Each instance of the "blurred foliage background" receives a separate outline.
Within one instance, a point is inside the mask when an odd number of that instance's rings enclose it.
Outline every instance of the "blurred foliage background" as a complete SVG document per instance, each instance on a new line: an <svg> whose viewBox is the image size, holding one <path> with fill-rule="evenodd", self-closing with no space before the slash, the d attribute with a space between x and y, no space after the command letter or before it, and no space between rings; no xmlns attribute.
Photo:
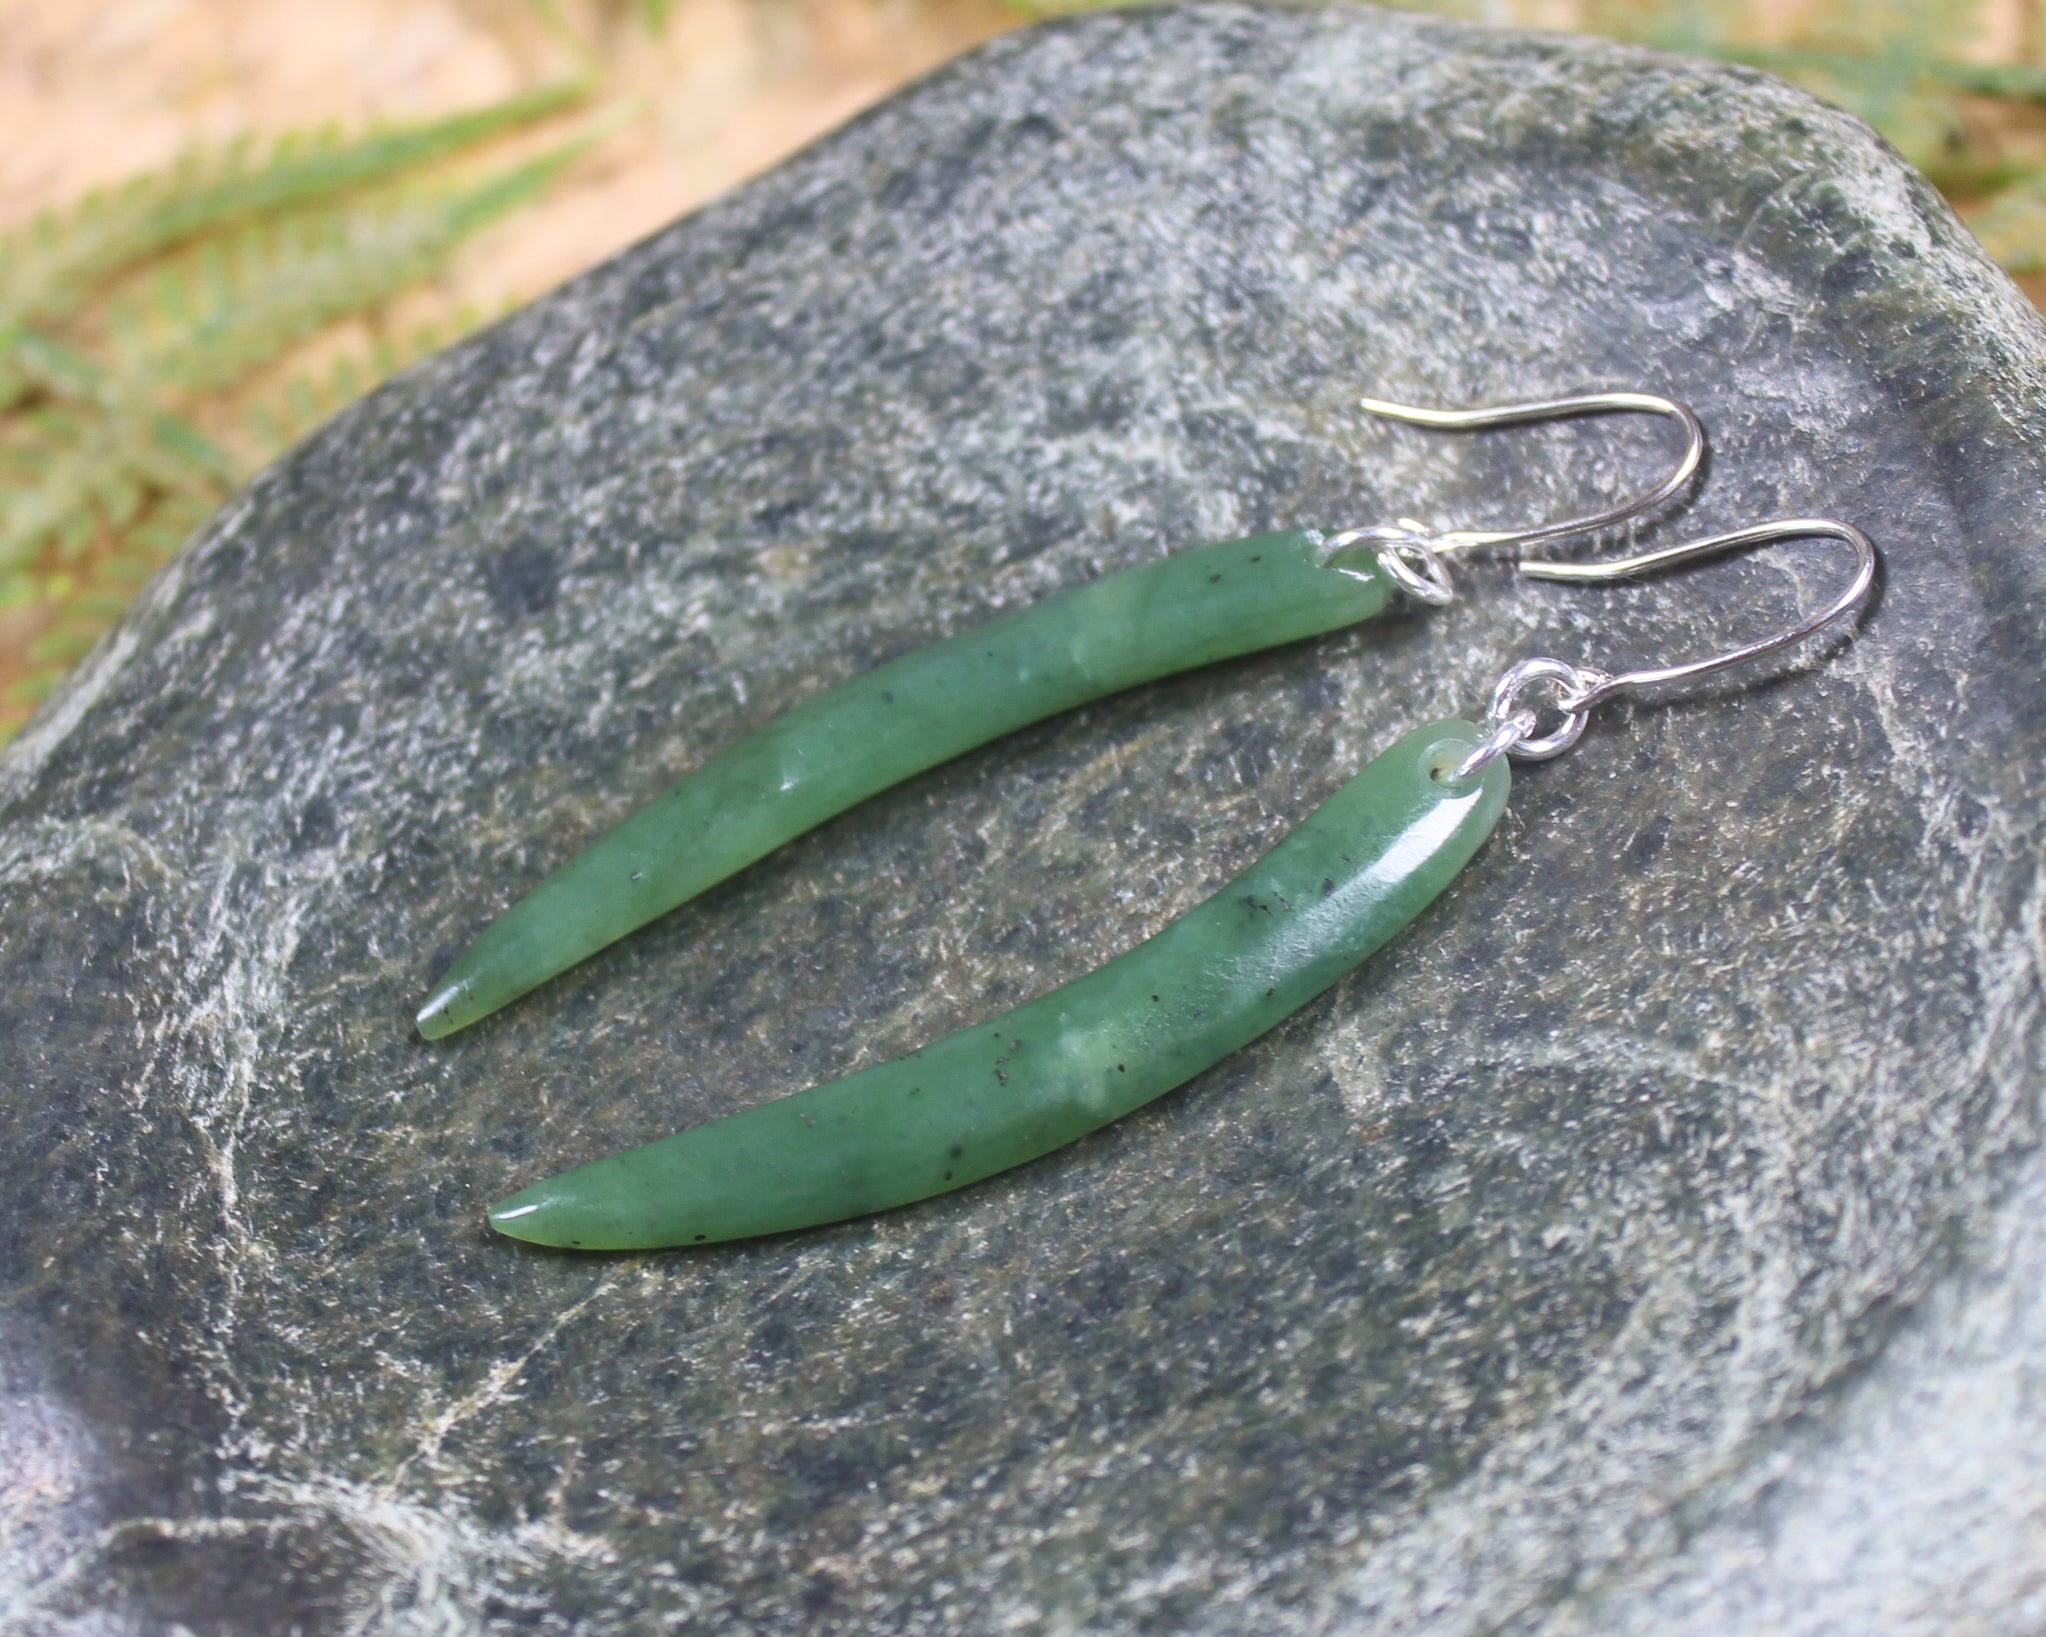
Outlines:
<svg viewBox="0 0 2046 1637"><path fill-rule="evenodd" d="M517 300L537 294L782 157L907 80L994 34L1087 0L115 0L0 0L0 740L17 727L193 527L256 468L383 377ZM1409 0L1408 7L1494 24L1585 30L1774 71L1870 121L1938 185L2037 301L2046 291L2046 22L2035 0Z"/></svg>

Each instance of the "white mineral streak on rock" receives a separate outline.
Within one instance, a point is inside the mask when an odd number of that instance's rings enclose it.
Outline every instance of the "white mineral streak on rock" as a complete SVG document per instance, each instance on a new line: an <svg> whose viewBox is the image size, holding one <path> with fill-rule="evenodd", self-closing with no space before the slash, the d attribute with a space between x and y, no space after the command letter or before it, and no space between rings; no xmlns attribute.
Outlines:
<svg viewBox="0 0 2046 1637"><path fill-rule="evenodd" d="M1812 1433L1762 1457L1682 1548L1647 1572L1623 1575L1606 1596L1576 1599L1543 1630L1628 1637L1715 1637L1732 1631L1790 1637L2033 1637L2046 1628L2046 1168L2035 1164L2007 1199L1992 1237L1975 1248L1954 1284L1932 1297L1870 1375L1846 1388Z"/></svg>
<svg viewBox="0 0 2046 1637"><path fill-rule="evenodd" d="M128 1622L111 1612L66 1615L51 1607L51 1594L62 1589L78 1563L91 1555L101 1510L91 1488L99 1467L89 1434L76 1415L51 1393L14 1342L13 1325L0 1315L0 1633L48 1632L53 1637L117 1637L130 1629Z"/></svg>

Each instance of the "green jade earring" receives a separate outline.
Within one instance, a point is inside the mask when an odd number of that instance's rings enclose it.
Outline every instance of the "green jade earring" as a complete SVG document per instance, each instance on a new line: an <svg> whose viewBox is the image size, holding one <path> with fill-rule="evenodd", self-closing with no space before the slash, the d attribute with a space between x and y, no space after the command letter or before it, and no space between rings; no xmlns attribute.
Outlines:
<svg viewBox="0 0 2046 1637"><path fill-rule="evenodd" d="M1848 544L1856 561L1848 585L1825 607L1778 634L1698 660L1616 674L1543 657L1520 661L1498 681L1484 724L1453 719L1429 723L1399 738L1230 885L1119 958L1003 1015L898 1058L538 1182L493 1208L489 1221L505 1235L556 1247L614 1250L704 1244L812 1226L910 1204L1046 1155L1176 1087L1274 1027L1376 951L1450 883L1488 837L1509 796L1508 756L1546 760L1577 743L1591 709L1612 697L1713 673L1800 642L1861 607L1874 585L1878 554L1862 531L1834 520L1789 518L1615 561L1523 563L1534 578L1591 583L1651 573L1714 554L1788 538L1825 536ZM1541 733L1545 712L1561 721Z"/></svg>
<svg viewBox="0 0 2046 1637"><path fill-rule="evenodd" d="M1329 632L1377 615L1397 587L1422 604L1446 605L1455 595L1443 560L1460 550L1533 544L1597 532L1656 508L1688 485L1703 459L1704 433L1688 407L1651 393L1605 392L1472 410L1442 412L1364 398L1370 413L1440 430L1483 430L1585 415L1636 412L1674 418L1685 431L1686 450L1670 474L1647 492L1612 509L1523 530L1431 532L1415 521L1325 535L1315 529L1269 534L1180 552L1090 582L887 662L793 708L677 781L556 871L485 929L445 973L416 1015L420 1034L438 1039L477 1021L858 802L1017 729L1085 703L1175 673Z"/></svg>

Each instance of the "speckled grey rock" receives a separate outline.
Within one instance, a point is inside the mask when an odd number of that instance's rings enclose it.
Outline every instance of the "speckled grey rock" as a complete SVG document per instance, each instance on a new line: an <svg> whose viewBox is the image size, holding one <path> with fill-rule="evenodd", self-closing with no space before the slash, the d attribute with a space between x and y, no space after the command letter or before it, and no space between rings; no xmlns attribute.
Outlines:
<svg viewBox="0 0 2046 1637"><path fill-rule="evenodd" d="M9 1633L405 1633L2040 1633L2046 1551L2046 1175L2039 1158L2046 330L1922 184L1860 126L1762 78L1576 41L1485 34L1369 11L1200 7L1089 17L1003 41L374 398L259 481L182 558L0 764L0 1614ZM1603 595L1470 573L1465 601L1146 690L1028 732L868 805L467 1035L428 1047L407 1026L427 981L484 919L642 794L814 688L937 633L1172 546L1273 525L1520 519L1620 487L1661 459L1665 433L1620 421L1454 441L1367 422L1360 391L1455 403L1638 382L1689 398L1716 439L1709 483L1654 539L1810 510L1862 522L1889 554L1882 604L1855 640L1666 707L1615 712L1567 759L1523 774L1507 824L1458 886L1379 962L1179 1095L1025 1172L883 1219L706 1253L578 1259L491 1239L480 1207L534 1175L900 1051L1083 971L1210 891L1407 723L1480 705L1497 669L1530 650L1600 662L1689 652L1823 594L1835 560L1794 551Z"/></svg>

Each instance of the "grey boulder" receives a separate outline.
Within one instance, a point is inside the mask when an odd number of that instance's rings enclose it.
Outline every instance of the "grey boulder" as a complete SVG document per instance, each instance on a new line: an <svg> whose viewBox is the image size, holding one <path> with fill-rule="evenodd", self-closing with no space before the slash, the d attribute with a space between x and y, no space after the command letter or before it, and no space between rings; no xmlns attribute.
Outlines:
<svg viewBox="0 0 2046 1637"><path fill-rule="evenodd" d="M1009 37L897 98L780 169L379 392L264 476L193 542L0 764L0 1626L23 1633L1855 1633L2046 1632L2046 1174L2039 1157L2046 330L1925 185L1859 124L1763 77L1584 41L1483 32L1364 9L1215 5L1093 15ZM1610 592L1517 585L1500 565L1471 569L1460 602L1159 685L1031 730L865 805L465 1035L429 1046L408 1025L430 979L495 911L665 780L832 680L990 613L1173 547L1269 527L1530 520L1636 484L1667 457L1667 430L1617 419L1455 440L1371 422L1359 394L1471 404L1608 384L1664 389L1696 405L1715 439L1708 481L1644 541L1813 512L1861 523L1888 555L1880 605L1851 640L1598 722L1572 756L1522 773L1502 832L1398 944L1275 1033L1144 1113L1017 1174L888 1217L696 1254L540 1254L487 1234L483 1206L546 1172L903 1051L1085 971L1213 890L1407 724L1480 707L1499 668L1530 652L1607 665L1703 652L1825 596L1840 562L1814 545Z"/></svg>

